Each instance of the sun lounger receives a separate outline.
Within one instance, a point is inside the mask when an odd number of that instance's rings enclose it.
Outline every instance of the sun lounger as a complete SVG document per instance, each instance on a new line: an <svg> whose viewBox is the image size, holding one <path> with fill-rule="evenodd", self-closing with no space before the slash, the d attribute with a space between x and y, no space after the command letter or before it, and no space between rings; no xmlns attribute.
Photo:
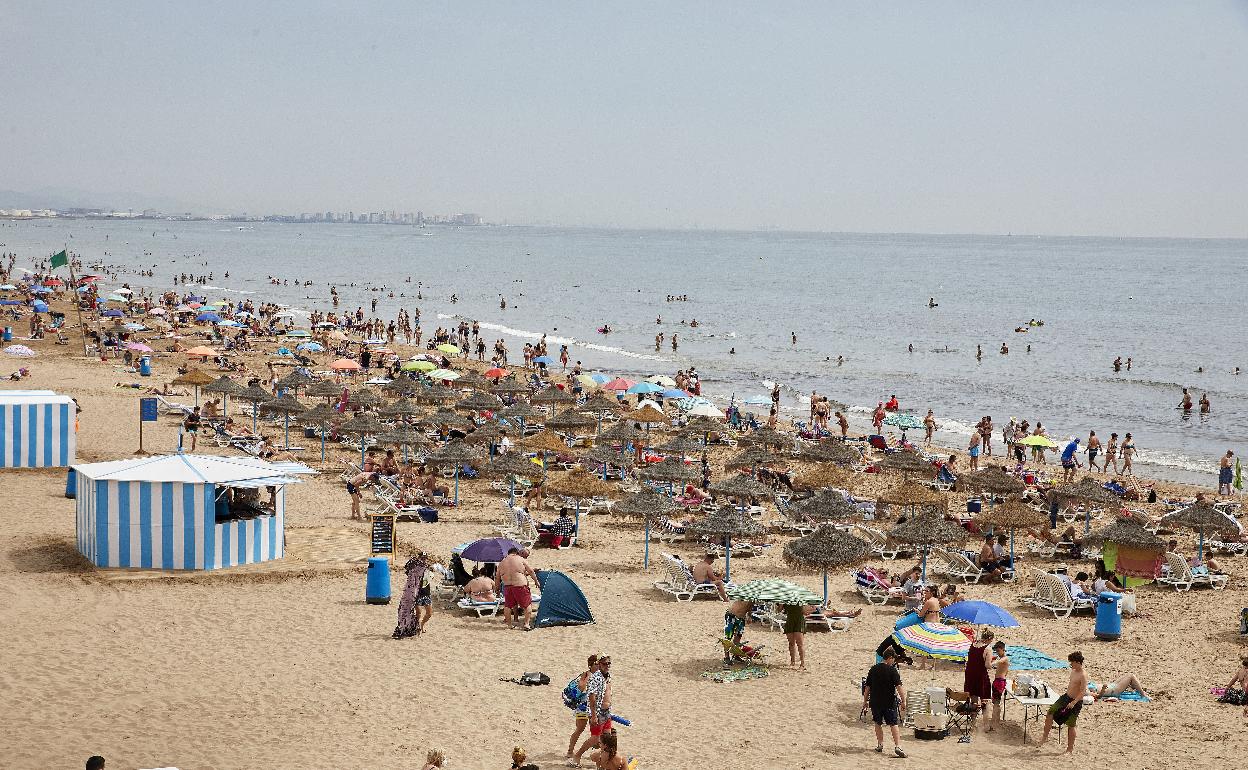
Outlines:
<svg viewBox="0 0 1248 770"><path fill-rule="evenodd" d="M665 553L660 555L660 563L664 568L666 575L665 579L654 582L654 587L673 596L678 601L691 601L699 595L708 595L718 598L718 591L714 583L696 583L688 566L677 556ZM731 583L725 583L725 589L731 586Z"/></svg>
<svg viewBox="0 0 1248 770"><path fill-rule="evenodd" d="M882 531L864 526L859 526L860 535L870 546L873 553L887 560L894 560L904 553L910 553L907 549L894 542L890 541Z"/></svg>
<svg viewBox="0 0 1248 770"><path fill-rule="evenodd" d="M182 416L188 416L193 413L195 407L179 403L173 402L160 395L155 395L158 404L165 414L174 414Z"/></svg>
<svg viewBox="0 0 1248 770"><path fill-rule="evenodd" d="M1225 574L1211 573L1206 566L1193 568L1183 556L1169 551L1166 555L1166 565L1169 573L1156 579L1159 584L1172 586L1177 591L1188 591L1194 586L1208 586L1218 590L1224 589L1229 581L1229 576Z"/></svg>
<svg viewBox="0 0 1248 770"><path fill-rule="evenodd" d="M503 600L500 596L493 601L480 601L467 597L463 597L456 602L456 606L461 609L473 612L480 618L495 617L503 607ZM530 602L534 605L539 603L541 598L539 593L533 591Z"/></svg>
<svg viewBox="0 0 1248 770"><path fill-rule="evenodd" d="M872 605L883 605L892 600L905 601L906 595L902 588L891 586L876 574L874 570L867 568L851 574L855 581L855 589Z"/></svg>
<svg viewBox="0 0 1248 770"><path fill-rule="evenodd" d="M1054 573L1038 573L1036 575L1036 592L1028 603L1038 608L1052 612L1055 617L1068 618L1075 610L1090 610L1095 608L1096 602L1095 597L1073 597L1066 583Z"/></svg>

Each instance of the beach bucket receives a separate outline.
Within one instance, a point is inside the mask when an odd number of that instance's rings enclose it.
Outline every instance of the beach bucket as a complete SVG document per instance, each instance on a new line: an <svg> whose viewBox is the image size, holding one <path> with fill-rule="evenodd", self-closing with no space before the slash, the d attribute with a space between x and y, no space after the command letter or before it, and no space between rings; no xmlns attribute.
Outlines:
<svg viewBox="0 0 1248 770"><path fill-rule="evenodd" d="M391 587L389 561L389 557L369 557L366 581L366 602L370 604L389 604L391 597Z"/></svg>
<svg viewBox="0 0 1248 770"><path fill-rule="evenodd" d="M1099 598L1096 609L1096 618L1094 634L1098 639L1109 641L1119 640L1121 634L1121 608L1119 602L1123 598L1121 594L1110 592L1101 592Z"/></svg>
<svg viewBox="0 0 1248 770"><path fill-rule="evenodd" d="M76 498L76 472L72 467L68 469L65 490L65 497L72 499Z"/></svg>

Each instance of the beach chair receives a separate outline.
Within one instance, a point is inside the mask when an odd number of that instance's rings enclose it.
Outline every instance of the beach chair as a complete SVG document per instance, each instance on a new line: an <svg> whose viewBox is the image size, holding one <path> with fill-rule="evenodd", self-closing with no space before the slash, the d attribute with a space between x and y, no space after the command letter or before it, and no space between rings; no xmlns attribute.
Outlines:
<svg viewBox="0 0 1248 770"><path fill-rule="evenodd" d="M919 690L911 690L906 692L906 712L903 718L903 728L913 728L916 723L916 718L931 714L931 702L929 694L925 691Z"/></svg>
<svg viewBox="0 0 1248 770"><path fill-rule="evenodd" d="M1208 586L1216 590L1224 589L1229 581L1229 575L1217 573L1211 573L1205 565L1193 568L1183 556L1169 551L1166 555L1166 565L1168 569L1168 574L1157 578L1157 583L1174 587L1176 591L1188 591L1194 586Z"/></svg>
<svg viewBox="0 0 1248 770"><path fill-rule="evenodd" d="M849 630L855 618L827 613L828 607L819 607L807 617L808 626L814 626L824 628L830 632L845 632Z"/></svg>
<svg viewBox="0 0 1248 770"><path fill-rule="evenodd" d="M670 566L669 591L678 601L691 601L698 596L707 595L718 598L718 591L714 583L699 583L694 580L691 569L677 556L669 554L663 554L663 562ZM725 589L730 587L732 583L725 583Z"/></svg>
<svg viewBox="0 0 1248 770"><path fill-rule="evenodd" d="M946 687L944 709L947 720L947 730L952 731L956 730L960 734L959 742L969 742L976 718L979 714L979 709L970 703L970 694L964 691L955 691Z"/></svg>
<svg viewBox="0 0 1248 770"><path fill-rule="evenodd" d="M491 618L496 616L503 607L503 599L499 597L492 601L481 601L466 597L462 597L455 603L458 608L475 613L478 618ZM539 592L533 591L531 597L531 603L535 605L539 604L541 598Z"/></svg>
<svg viewBox="0 0 1248 770"><path fill-rule="evenodd" d="M165 414L172 414L184 417L193 413L193 407L189 405L173 402L160 395L155 395L158 404Z"/></svg>
<svg viewBox="0 0 1248 770"><path fill-rule="evenodd" d="M1055 575L1050 573L1044 573L1040 579L1043 584L1036 601L1032 602L1033 606L1052 612L1055 618L1067 618L1074 612L1078 610L1090 610L1095 608L1096 602L1094 598L1083 597L1077 598L1073 597L1065 582Z"/></svg>
<svg viewBox="0 0 1248 770"><path fill-rule="evenodd" d="M932 548L932 555L937 557L936 570L943 573L952 578L959 579L968 584L976 584L987 574L967 556L963 552L937 548Z"/></svg>
<svg viewBox="0 0 1248 770"><path fill-rule="evenodd" d="M851 574L855 581L855 589L869 604L878 605L885 605L891 600L905 601L906 596L904 590L899 587L894 587L885 582L874 570L867 568Z"/></svg>
<svg viewBox="0 0 1248 770"><path fill-rule="evenodd" d="M868 543L873 553L887 560L894 560L904 553L909 553L909 551L896 543L890 541L882 531L864 526L859 526L858 529L863 539Z"/></svg>

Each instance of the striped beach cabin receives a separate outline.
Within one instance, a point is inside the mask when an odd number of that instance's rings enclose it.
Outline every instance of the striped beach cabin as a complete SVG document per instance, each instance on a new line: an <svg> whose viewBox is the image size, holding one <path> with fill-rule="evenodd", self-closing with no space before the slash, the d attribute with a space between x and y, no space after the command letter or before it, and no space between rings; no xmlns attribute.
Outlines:
<svg viewBox="0 0 1248 770"><path fill-rule="evenodd" d="M282 558L284 554L284 511L286 486L315 471L299 463L274 463L248 456L217 456L178 454L72 466L77 474L77 549L98 567L179 570L209 570Z"/></svg>
<svg viewBox="0 0 1248 770"><path fill-rule="evenodd" d="M76 443L76 405L70 397L45 390L0 390L0 468L68 467L74 463Z"/></svg>

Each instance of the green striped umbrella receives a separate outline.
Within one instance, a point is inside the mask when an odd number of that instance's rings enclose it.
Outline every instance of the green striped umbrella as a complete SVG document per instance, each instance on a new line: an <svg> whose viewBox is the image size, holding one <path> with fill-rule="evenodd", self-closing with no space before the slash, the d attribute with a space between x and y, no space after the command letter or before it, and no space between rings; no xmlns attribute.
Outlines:
<svg viewBox="0 0 1248 770"><path fill-rule="evenodd" d="M727 594L729 599L747 601L754 603L771 603L789 605L818 605L822 601L818 594L801 586L779 578L768 578L754 581L728 589Z"/></svg>

